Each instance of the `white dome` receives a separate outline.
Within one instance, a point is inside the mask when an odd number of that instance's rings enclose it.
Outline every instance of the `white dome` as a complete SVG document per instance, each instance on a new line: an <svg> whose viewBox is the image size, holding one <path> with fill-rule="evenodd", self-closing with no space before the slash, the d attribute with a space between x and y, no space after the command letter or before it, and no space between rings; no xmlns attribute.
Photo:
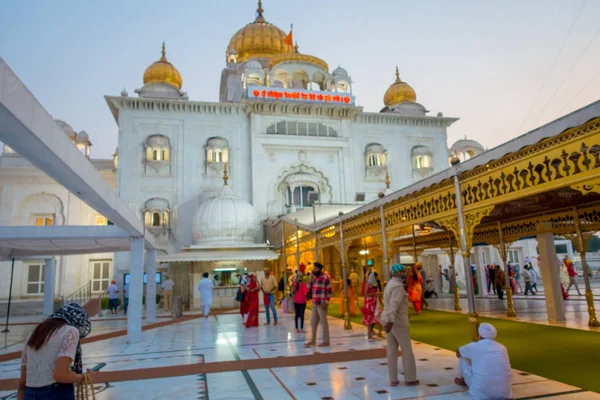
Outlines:
<svg viewBox="0 0 600 400"><path fill-rule="evenodd" d="M252 205L235 195L226 183L215 197L210 198L200 205L195 217L193 231L194 239L194 243L202 245L209 244L217 245L246 244L254 244L258 233L259 223L257 214Z"/></svg>
<svg viewBox="0 0 600 400"><path fill-rule="evenodd" d="M261 64L258 61L254 60L250 60L245 64L245 68L248 69L262 70L263 68Z"/></svg>
<svg viewBox="0 0 600 400"><path fill-rule="evenodd" d="M74 129L68 124L65 122L61 120L57 119L55 121L68 136L72 137L76 135L76 133Z"/></svg>
<svg viewBox="0 0 600 400"><path fill-rule="evenodd" d="M77 134L77 141L80 142L85 142L89 141L89 136L86 132L82 130L82 131Z"/></svg>
<svg viewBox="0 0 600 400"><path fill-rule="evenodd" d="M346 77L348 76L348 72L343 68L340 66L338 66L333 72L332 74L335 76L340 77Z"/></svg>

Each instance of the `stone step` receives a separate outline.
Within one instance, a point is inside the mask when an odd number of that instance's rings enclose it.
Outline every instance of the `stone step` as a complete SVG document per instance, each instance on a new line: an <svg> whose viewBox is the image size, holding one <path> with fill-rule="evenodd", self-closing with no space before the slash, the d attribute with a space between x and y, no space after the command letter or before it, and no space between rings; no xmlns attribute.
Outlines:
<svg viewBox="0 0 600 400"><path fill-rule="evenodd" d="M13 301L11 304L11 316L28 316L43 315L43 300L38 300L40 301L34 300L36 301ZM0 302L0 317L6 317L7 312L7 308L8 302Z"/></svg>

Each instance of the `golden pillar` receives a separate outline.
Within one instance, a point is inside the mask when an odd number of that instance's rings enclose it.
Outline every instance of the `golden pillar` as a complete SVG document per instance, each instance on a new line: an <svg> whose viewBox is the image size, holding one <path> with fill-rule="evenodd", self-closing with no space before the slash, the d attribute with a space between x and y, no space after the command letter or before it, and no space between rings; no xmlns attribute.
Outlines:
<svg viewBox="0 0 600 400"><path fill-rule="evenodd" d="M340 233L340 243L341 251L343 288L344 294L343 306L345 311L344 314L344 330L351 330L352 328L350 318L350 314L348 296L348 291L347 282L345 261L346 255L346 248L344 243L343 234L343 223L341 220L339 225Z"/></svg>
<svg viewBox="0 0 600 400"><path fill-rule="evenodd" d="M582 232L578 213L576 207L573 207L573 213L576 232L575 231L576 239L572 242L575 244L576 250L580 255L582 264L585 286L585 295L588 308L589 319L588 324L591 327L599 327L600 323L597 318L594 304L594 300L591 288L589 277L590 272L586 257L587 244L590 238L593 234L592 232L584 236Z"/></svg>
<svg viewBox="0 0 600 400"><path fill-rule="evenodd" d="M503 232L501 223L502 222L498 221L497 226L499 238L499 248L501 257L504 265L505 279L506 290L507 300L507 317L516 317L516 312L514 307L513 294L511 286L507 261L508 249L510 246L510 244L504 242Z"/></svg>

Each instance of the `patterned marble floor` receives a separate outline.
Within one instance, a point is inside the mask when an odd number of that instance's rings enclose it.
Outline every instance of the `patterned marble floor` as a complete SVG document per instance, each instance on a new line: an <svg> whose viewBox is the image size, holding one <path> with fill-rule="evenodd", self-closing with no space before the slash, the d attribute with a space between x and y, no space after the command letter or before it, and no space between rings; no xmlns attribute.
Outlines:
<svg viewBox="0 0 600 400"><path fill-rule="evenodd" d="M453 352L414 342L420 386L410 388L401 386L393 388L388 385L386 359L296 367L220 373L204 375L123 382L106 385L97 385L96 399L212 399L397 399L468 399L467 393L453 383L456 361ZM91 367L101 362L108 363L103 371L132 369L220 361L243 360L330 352L381 348L384 341L366 341L366 329L355 325L351 331L345 331L341 320L330 319L331 348L307 349L303 347L305 336L294 333L292 316L281 313L279 326L260 327L247 330L241 325L239 315L221 315L207 319L202 318L146 331L140 344L128 344L125 336L83 345L85 367ZM518 371L513 372L513 394L515 398L528 398L600 399L600 395L582 391L577 388ZM18 377L20 363L14 360L0 363L0 379ZM103 331L125 327L125 321L96 321L93 329ZM14 398L10 392L0 392L0 399Z"/></svg>
<svg viewBox="0 0 600 400"><path fill-rule="evenodd" d="M528 298L524 296L516 296L514 300L514 305L517 315L516 320L533 323L600 332L600 328L588 326L589 314L588 315L587 304L583 296L573 296L565 302L566 321L562 322L550 322L547 315L545 299L542 295ZM506 304L506 299L500 300L496 297L476 298L476 310L479 315L495 318L508 319L516 319L506 316L507 305ZM450 297L443 296L438 299L429 300L431 309L454 311L454 300ZM468 309L467 299L462 297L460 301L463 313L466 313ZM600 316L600 302L596 302L597 315Z"/></svg>

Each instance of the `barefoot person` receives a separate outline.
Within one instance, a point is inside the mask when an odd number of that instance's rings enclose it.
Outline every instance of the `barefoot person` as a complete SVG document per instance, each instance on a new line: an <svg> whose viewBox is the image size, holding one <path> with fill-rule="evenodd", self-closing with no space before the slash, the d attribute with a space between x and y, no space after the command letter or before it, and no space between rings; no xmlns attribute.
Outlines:
<svg viewBox="0 0 600 400"><path fill-rule="evenodd" d="M200 281L198 287L199 292L203 310L203 317L208 318L210 310L210 306L212 305L212 292L214 288L214 284L209 278L209 272L203 273L203 277Z"/></svg>
<svg viewBox="0 0 600 400"><path fill-rule="evenodd" d="M471 398L485 400L490 399L508 399L512 398L511 387L511 366L506 348L494 340L497 334L496 330L490 323L484 323L479 326L478 331L482 340L470 343L457 350L459 376L455 380L456 384L468 387Z"/></svg>
<svg viewBox="0 0 600 400"><path fill-rule="evenodd" d="M331 282L327 275L324 272L324 268L322 264L314 262L313 275L310 280L308 289L312 299L311 320L311 324L312 336L309 342L306 343L305 347L314 346L316 343L318 325L321 324L323 329L322 342L319 346L329 346L330 342L329 327L328 328L327 311L332 291Z"/></svg>
<svg viewBox="0 0 600 400"><path fill-rule="evenodd" d="M398 375L398 346L401 346L404 379L406 386L412 386L420 383L417 379L415 358L413 352L410 337L409 329L408 306L408 297L404 287L403 280L406 274L404 266L400 264L394 264L392 267L392 278L385 287L384 296L384 302L385 306L381 317L381 321L387 334L387 358L389 377L391 386L396 386L399 384Z"/></svg>

